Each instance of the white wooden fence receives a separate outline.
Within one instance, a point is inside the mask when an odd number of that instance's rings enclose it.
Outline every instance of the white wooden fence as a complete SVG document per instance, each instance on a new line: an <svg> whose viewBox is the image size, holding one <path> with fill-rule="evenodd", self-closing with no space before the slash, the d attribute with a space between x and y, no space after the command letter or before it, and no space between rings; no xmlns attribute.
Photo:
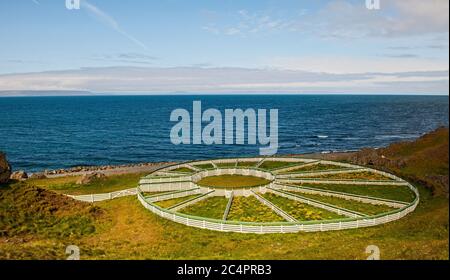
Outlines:
<svg viewBox="0 0 450 280"><path fill-rule="evenodd" d="M195 194L201 194L208 196L214 193L211 189L198 187L195 183L202 178L207 177L227 174L252 176L265 178L271 181L275 179L274 173L255 168L229 168L200 171L192 176L182 175L174 175L170 173L163 173L168 167L155 171L161 175L167 174L171 176L148 176L141 179L139 187L125 190L102 194L80 195L68 195L75 199L88 202L94 202L107 200L125 196L137 195L138 200L144 207L157 215L175 222L194 227L225 232L256 233L260 234L271 233L292 233L302 231L309 232L338 230L374 226L398 220L415 210L419 202L419 193L412 185L393 175L381 171L370 169L366 170L388 177L391 181L332 180L304 179L295 179L285 178L277 180L277 184L290 183L345 184L386 185L406 185L415 193L416 197L412 203L396 205L399 209L383 214L372 216L362 216L355 212L312 200L293 195L294 199L318 207L350 216L349 218L325 221L292 221L296 219L287 219L292 222L268 223L252 223L218 220L182 214L172 210L161 208L154 203L163 200ZM354 165L342 163L293 158L251 158L245 159L210 160L196 163L201 164L211 163L215 166L220 163L235 163L239 161L253 161L261 163L265 161L285 161L294 163L315 164L319 163L332 164L348 168L361 168ZM239 195L254 195L253 191L270 191L285 195L289 194L276 189L277 185L272 182L266 186L233 191L227 207L231 206L232 196L236 194L236 191L240 191ZM162 192L169 191L169 193L145 197L144 192ZM171 166L172 170L184 165L189 165L190 163ZM225 189L224 193L230 194ZM274 172L279 172L282 168Z"/></svg>

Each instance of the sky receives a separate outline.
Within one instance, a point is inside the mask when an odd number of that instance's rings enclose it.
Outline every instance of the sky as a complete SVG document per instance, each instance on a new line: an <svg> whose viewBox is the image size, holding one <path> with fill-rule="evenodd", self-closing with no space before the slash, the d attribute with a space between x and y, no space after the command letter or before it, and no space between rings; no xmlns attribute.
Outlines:
<svg viewBox="0 0 450 280"><path fill-rule="evenodd" d="M17 91L48 91L52 90L87 91L102 93L274 93L331 93L448 94L449 86L449 0L380 0L380 9L368 9L365 0L199 0L192 1L172 0L80 0L80 9L68 9L65 0L0 0L0 95L10 95Z"/></svg>

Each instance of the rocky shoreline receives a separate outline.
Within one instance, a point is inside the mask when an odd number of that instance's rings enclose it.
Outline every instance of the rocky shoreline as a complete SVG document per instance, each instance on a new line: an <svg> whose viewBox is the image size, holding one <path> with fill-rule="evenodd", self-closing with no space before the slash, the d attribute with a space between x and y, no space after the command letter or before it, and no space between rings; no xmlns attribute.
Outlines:
<svg viewBox="0 0 450 280"><path fill-rule="evenodd" d="M29 174L23 170L15 171L10 174L10 179L15 180L38 179L51 178L55 178L69 176L83 176L89 174L102 174L107 176L114 175L146 172L150 172L167 165L173 164L173 162L147 162L145 163L128 164L118 165L90 166L79 166L66 169L46 170Z"/></svg>
<svg viewBox="0 0 450 280"><path fill-rule="evenodd" d="M86 172L95 172L108 171L120 169L128 169L144 167L153 167L156 165L169 164L169 162L164 162L160 163L156 162L147 162L145 163L130 164L118 165L92 166L81 166L73 167L68 169L46 170L43 173L46 175L58 175L75 173Z"/></svg>

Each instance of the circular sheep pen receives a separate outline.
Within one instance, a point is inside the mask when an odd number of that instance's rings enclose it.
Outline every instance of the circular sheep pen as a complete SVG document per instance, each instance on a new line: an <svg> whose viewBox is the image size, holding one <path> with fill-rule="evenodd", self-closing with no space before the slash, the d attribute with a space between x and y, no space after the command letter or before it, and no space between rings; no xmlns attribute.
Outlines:
<svg viewBox="0 0 450 280"><path fill-rule="evenodd" d="M299 158L286 158L270 157L268 158L247 158L221 159L190 162L164 167L141 179L136 192L139 200L145 208L164 218L193 227L228 232L255 233L289 233L303 231L309 232L347 229L374 226L397 220L414 211L419 202L419 194L416 188L402 179L388 173L355 165L337 162Z"/></svg>

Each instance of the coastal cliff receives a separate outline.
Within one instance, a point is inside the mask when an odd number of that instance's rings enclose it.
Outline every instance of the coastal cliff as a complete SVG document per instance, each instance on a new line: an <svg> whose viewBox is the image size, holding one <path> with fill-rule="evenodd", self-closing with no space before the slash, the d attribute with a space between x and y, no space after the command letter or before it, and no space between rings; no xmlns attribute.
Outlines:
<svg viewBox="0 0 450 280"><path fill-rule="evenodd" d="M11 174L11 167L8 162L6 158L6 155L0 151L0 184L6 183L9 179Z"/></svg>
<svg viewBox="0 0 450 280"><path fill-rule="evenodd" d="M441 127L436 130L426 134L414 141L400 142L392 144L385 148L379 149L364 149L350 156L349 161L362 165L371 166L398 174L413 183L419 184L431 189L434 195L445 194L448 198L449 190L449 127Z"/></svg>

